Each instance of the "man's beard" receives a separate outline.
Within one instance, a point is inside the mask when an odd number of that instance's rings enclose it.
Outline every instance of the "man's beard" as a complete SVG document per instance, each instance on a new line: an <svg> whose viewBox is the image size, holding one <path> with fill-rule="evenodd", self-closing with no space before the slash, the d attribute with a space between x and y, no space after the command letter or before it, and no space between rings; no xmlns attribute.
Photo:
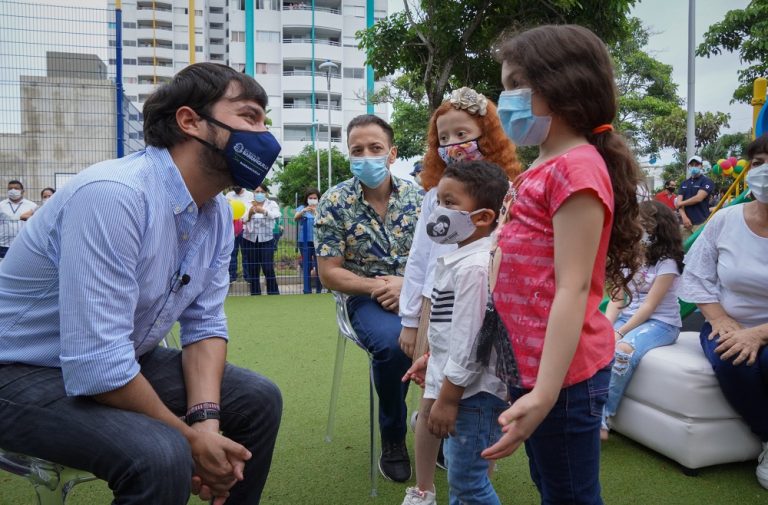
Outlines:
<svg viewBox="0 0 768 505"><path fill-rule="evenodd" d="M234 185L224 153L220 151L216 151L209 146L204 146L199 158L199 163L201 168L201 172L207 177L211 178L212 182L218 186L226 187ZM212 131L206 141L213 145L219 146L216 137Z"/></svg>

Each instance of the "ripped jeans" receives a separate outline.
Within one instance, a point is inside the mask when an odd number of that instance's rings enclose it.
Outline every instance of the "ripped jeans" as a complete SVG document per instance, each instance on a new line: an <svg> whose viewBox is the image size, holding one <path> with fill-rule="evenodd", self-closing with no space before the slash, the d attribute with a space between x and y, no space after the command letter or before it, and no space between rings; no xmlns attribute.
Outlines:
<svg viewBox="0 0 768 505"><path fill-rule="evenodd" d="M604 425L606 418L615 415L620 402L636 368L645 354L654 348L673 344L678 338L680 331L679 327L654 319L649 319L626 334L624 338L616 342L616 350L611 373L608 397L604 411ZM618 318L614 325L618 330L630 317L623 316ZM628 354L618 348L621 342L632 347L633 351Z"/></svg>

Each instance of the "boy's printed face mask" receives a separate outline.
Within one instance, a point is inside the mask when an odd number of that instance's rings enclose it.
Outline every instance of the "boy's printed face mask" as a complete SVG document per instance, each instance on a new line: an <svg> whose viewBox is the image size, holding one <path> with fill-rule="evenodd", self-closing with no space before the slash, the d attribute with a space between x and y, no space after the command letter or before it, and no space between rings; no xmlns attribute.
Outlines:
<svg viewBox="0 0 768 505"><path fill-rule="evenodd" d="M426 230L430 239L439 244L455 244L463 241L470 237L476 230L476 226L470 217L486 209L479 209L473 212L451 209L441 206L437 206L432 212L428 219Z"/></svg>
<svg viewBox="0 0 768 505"><path fill-rule="evenodd" d="M442 160L447 164L463 161L470 161L483 159L483 155L480 149L478 141L479 137L469 141L441 146L438 147L438 153Z"/></svg>

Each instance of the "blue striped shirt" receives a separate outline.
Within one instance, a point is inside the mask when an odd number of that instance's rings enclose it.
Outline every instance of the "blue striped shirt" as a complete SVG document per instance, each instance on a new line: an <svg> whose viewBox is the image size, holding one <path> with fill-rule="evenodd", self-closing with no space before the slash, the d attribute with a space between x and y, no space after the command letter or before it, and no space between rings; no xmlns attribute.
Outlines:
<svg viewBox="0 0 768 505"><path fill-rule="evenodd" d="M62 368L67 395L92 395L120 388L139 373L138 357L157 346L176 321L180 321L182 346L210 337L228 338L223 304L228 290L228 265L233 243L231 210L223 196L217 196L198 209L168 151L151 147L130 156L93 165L72 178L22 229L0 266L0 363L21 363Z"/></svg>

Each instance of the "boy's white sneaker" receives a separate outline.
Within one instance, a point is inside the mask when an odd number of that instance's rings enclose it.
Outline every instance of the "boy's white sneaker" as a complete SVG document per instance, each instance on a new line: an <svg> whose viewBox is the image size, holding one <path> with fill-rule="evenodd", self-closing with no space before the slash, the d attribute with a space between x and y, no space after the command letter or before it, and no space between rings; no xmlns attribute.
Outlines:
<svg viewBox="0 0 768 505"><path fill-rule="evenodd" d="M768 489L768 442L763 442L763 450L758 458L758 465L756 469L756 474L758 481L763 488Z"/></svg>
<svg viewBox="0 0 768 505"><path fill-rule="evenodd" d="M401 505L437 505L435 492L425 491L421 491L417 486L406 488L406 495Z"/></svg>

